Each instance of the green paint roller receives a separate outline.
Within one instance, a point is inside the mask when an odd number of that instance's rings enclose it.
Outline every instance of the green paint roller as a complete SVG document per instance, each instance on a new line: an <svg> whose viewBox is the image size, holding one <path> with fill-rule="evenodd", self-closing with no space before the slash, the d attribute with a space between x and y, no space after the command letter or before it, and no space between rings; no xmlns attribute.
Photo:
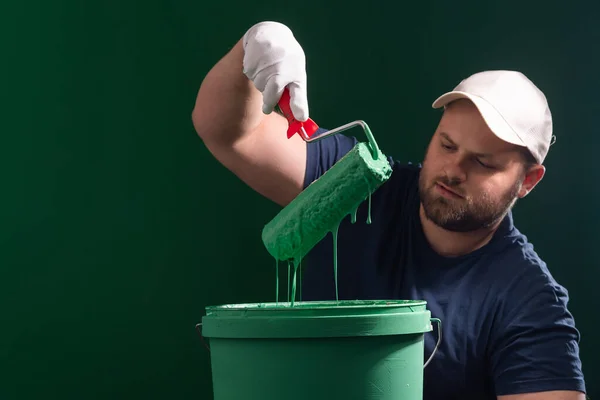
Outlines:
<svg viewBox="0 0 600 400"><path fill-rule="evenodd" d="M313 182L285 207L263 228L262 239L267 250L276 260L298 262L320 241L330 232L335 232L339 224L346 216L354 214L361 203L366 199L391 176L392 170L387 158L380 150L367 124L359 120L346 124L320 135L313 137L319 126L310 119L302 123L294 119L289 104L289 93L286 87L278 104L278 111L285 116L289 124L287 133L288 139L297 133L307 142L313 142L357 126L362 127L370 143L358 142L353 148L318 179Z"/></svg>

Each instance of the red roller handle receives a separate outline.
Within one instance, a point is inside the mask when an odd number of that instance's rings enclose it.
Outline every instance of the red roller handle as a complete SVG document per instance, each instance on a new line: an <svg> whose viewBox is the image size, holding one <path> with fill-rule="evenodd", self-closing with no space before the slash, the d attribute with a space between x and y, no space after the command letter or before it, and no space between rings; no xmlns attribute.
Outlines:
<svg viewBox="0 0 600 400"><path fill-rule="evenodd" d="M295 119L290 106L290 96L289 89L286 87L283 92L281 97L278 103L278 107L280 111L287 120L289 125L288 126L287 135L288 139L298 132L305 140L311 137L319 128L317 124L310 118L303 122Z"/></svg>

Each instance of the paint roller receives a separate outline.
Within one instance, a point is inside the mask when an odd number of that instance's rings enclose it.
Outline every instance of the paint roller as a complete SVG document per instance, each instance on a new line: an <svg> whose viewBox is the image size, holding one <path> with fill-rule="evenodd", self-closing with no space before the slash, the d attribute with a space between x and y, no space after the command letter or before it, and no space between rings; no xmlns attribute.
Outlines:
<svg viewBox="0 0 600 400"><path fill-rule="evenodd" d="M380 150L367 124L361 120L357 120L315 136L318 126L313 120L299 121L294 118L290 106L290 94L286 87L278 103L277 109L288 121L287 137L291 138L294 134L298 134L307 142L314 142L357 126L362 128L369 143L359 142L320 177L309 185L287 205L262 229L262 240L267 250L276 260L298 262L319 242L330 232L334 232L345 217L354 214L361 203L366 199L391 176L392 170L387 158Z"/></svg>

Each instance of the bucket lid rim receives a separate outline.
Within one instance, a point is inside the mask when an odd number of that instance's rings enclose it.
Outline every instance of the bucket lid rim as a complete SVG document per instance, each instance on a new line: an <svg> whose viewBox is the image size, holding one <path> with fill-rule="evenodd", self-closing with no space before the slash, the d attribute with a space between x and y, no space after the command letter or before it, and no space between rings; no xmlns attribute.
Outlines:
<svg viewBox="0 0 600 400"><path fill-rule="evenodd" d="M308 301L296 302L293 306L288 302L258 302L210 305L205 307L207 312L214 311L249 311L260 310L279 311L308 310L335 310L368 308L374 309L423 306L427 306L427 301L423 300L346 300L334 301Z"/></svg>

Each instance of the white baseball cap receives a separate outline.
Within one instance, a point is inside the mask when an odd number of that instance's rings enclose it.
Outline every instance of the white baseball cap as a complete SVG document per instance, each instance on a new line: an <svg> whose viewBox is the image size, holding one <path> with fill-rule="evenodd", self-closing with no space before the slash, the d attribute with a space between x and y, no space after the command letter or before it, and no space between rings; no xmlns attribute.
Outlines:
<svg viewBox="0 0 600 400"><path fill-rule="evenodd" d="M547 154L550 146L554 142L552 116L545 95L522 72L503 70L493 70L476 73L463 80L450 92L444 94L434 101L432 108L440 108L459 98L466 98L472 101L479 111L489 127L500 139L513 144L526 147L537 161L542 164Z"/></svg>

